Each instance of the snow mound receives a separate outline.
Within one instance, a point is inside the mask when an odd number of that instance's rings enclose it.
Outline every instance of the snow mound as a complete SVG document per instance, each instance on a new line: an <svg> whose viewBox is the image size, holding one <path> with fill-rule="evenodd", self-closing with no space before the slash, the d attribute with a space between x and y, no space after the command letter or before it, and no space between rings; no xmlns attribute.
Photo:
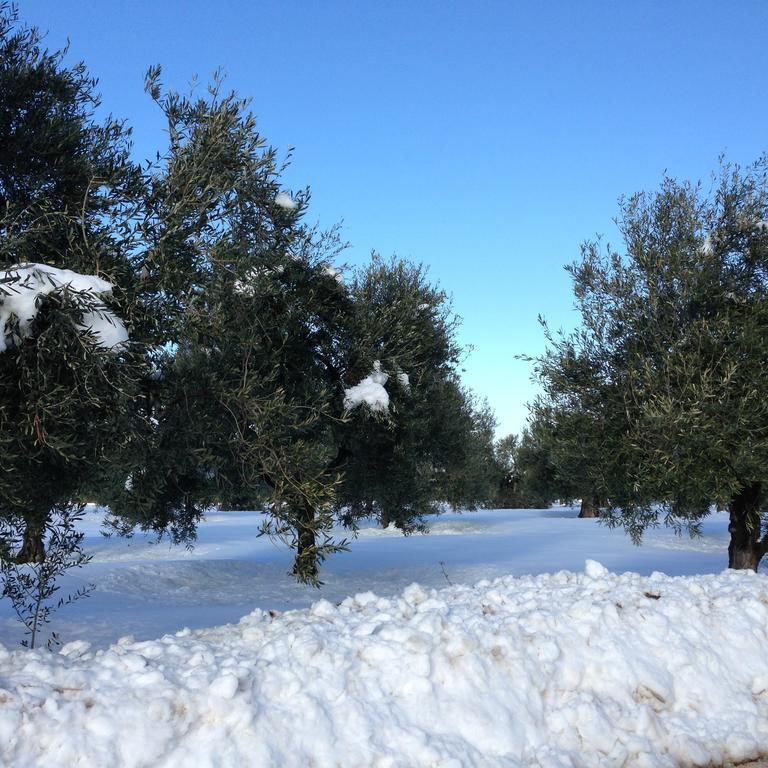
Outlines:
<svg viewBox="0 0 768 768"><path fill-rule="evenodd" d="M561 573L488 581L436 591L413 585L393 600L363 592L336 605L322 599L308 610L277 614L255 611L236 624L194 632L187 630L147 643L126 639L104 651L93 652L83 641L67 645L58 653L0 650L0 761L4 766L57 765L163 766L438 766L662 766L724 764L768 755L768 578L753 573L728 572L715 576L682 577L615 575L593 562L584 574Z"/></svg>
<svg viewBox="0 0 768 768"><path fill-rule="evenodd" d="M351 410L365 403L372 411L387 412L389 408L389 396L384 386L389 378L387 374L381 370L381 365L379 361L375 361L373 371L358 384L345 390L344 406L347 410Z"/></svg>
<svg viewBox="0 0 768 768"><path fill-rule="evenodd" d="M6 351L9 344L9 332L8 323L13 315L18 319L18 330L22 338L29 336L32 322L37 314L40 298L62 289L70 290L75 301L83 307L82 322L77 324L79 329L92 332L96 345L109 349L128 341L128 332L120 319L95 297L111 296L113 285L101 278L43 264L28 263L14 266L0 273L0 352Z"/></svg>

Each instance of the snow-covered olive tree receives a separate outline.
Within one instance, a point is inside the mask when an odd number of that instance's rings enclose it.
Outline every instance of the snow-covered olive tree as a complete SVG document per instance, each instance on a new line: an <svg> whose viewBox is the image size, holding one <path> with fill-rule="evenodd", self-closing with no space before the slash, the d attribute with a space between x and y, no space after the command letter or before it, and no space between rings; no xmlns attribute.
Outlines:
<svg viewBox="0 0 768 768"><path fill-rule="evenodd" d="M155 69L149 73L148 89L168 119L170 146L151 174L145 212L142 275L149 297L163 297L157 312L164 334L154 356L155 374L147 380L143 432L127 442L121 476L114 475L109 501L117 520L171 533L179 540L193 536L204 507L213 503L263 506L269 513L263 532L284 538L296 551L295 575L303 581L316 582L321 559L346 544L330 535L339 514L351 526L362 508L398 523L407 531L438 499L456 503L483 499L481 453L489 430L477 429L476 410L458 384L455 324L444 293L428 285L420 268L376 259L347 285L335 264L341 249L335 232L320 232L302 222L309 198L307 190L291 194L283 189L278 155L261 137L245 102L215 83L203 99L163 94ZM477 472L458 472L474 458Z"/></svg>
<svg viewBox="0 0 768 768"><path fill-rule="evenodd" d="M119 122L95 120L95 83L82 65L64 67L61 54L40 49L38 32L19 25L12 10L2 16L2 57L0 61L0 331L0 446L4 453L0 493L3 514L25 520L27 529L20 559L44 558L43 532L50 510L84 497L109 503L117 529L144 528L185 540L193 537L203 509L215 503L264 507L269 513L264 532L284 537L296 551L296 576L316 582L320 560L346 543L330 536L339 516L351 527L365 510L410 532L439 501L457 504L484 501L492 419L459 385L455 323L445 294L428 284L421 268L376 259L347 285L334 265L342 248L335 231L321 232L303 223L309 191L289 193L282 184L283 163L261 137L246 102L215 82L203 96L188 97L163 92L157 67L148 73L147 89L167 119L169 146L141 171L129 161L128 133Z"/></svg>
<svg viewBox="0 0 768 768"><path fill-rule="evenodd" d="M714 505L730 511L729 567L756 569L768 549L765 514L768 458L768 157L745 169L724 166L709 190L667 178L655 194L638 194L622 202L618 223L626 245L623 254L592 241L583 246L581 260L571 267L583 327L572 335L552 339L549 352L538 361L546 402L562 422L571 421L578 429L562 430L568 454L579 440L587 445L582 470L599 497L609 501L602 514L610 523L623 525L636 537L660 520L675 527L695 530Z"/></svg>
<svg viewBox="0 0 768 768"><path fill-rule="evenodd" d="M458 507L483 503L490 499L494 482L493 449L494 418L486 406L476 402L460 385L459 368L463 353L456 340L457 321L445 292L429 283L422 268L397 260L386 262L375 257L369 266L359 271L350 287L355 314L347 329L348 366L339 377L345 386L342 404L349 412L349 419L337 424L336 441L348 462L336 504L350 523L359 515L376 514L384 526L393 523L407 533L423 526L425 516L437 511L441 502Z"/></svg>
<svg viewBox="0 0 768 768"><path fill-rule="evenodd" d="M62 51L52 53L41 47L38 31L21 25L12 6L0 9L0 453L0 515L26 529L17 559L37 562L44 557L43 533L51 509L73 503L101 464L109 460L130 428L131 404L142 365L141 356L131 348L128 329L137 316L129 235L139 188L139 174L128 158L128 132L112 119L96 121L95 82L81 65L64 67Z"/></svg>

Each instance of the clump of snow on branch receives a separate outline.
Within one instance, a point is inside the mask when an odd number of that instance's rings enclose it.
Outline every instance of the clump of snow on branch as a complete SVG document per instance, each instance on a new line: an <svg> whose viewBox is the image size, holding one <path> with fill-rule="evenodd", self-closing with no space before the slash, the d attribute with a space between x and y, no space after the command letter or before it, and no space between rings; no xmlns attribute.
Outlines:
<svg viewBox="0 0 768 768"><path fill-rule="evenodd" d="M81 639L64 646L59 653L0 650L3 716L0 720L0 762L8 768L49 765L148 766L152 765L353 766L587 766L597 768L738 764L768 753L768 577L743 571L684 578L611 573L594 561L583 572L505 578L436 590L413 584L391 599L364 592L336 604L322 599L310 609L277 613L257 610L235 624L197 631L183 630L154 641L135 642L129 637L100 652Z"/></svg>
<svg viewBox="0 0 768 768"><path fill-rule="evenodd" d="M345 389L344 407L348 410L352 410L363 404L367 405L372 411L381 412L387 412L389 407L389 395L384 387L389 377L382 369L379 361L375 361L372 372L355 386Z"/></svg>
<svg viewBox="0 0 768 768"><path fill-rule="evenodd" d="M18 319L18 331L22 338L30 336L32 322L37 314L41 298L56 291L69 290L75 303L83 307L82 321L76 324L78 328L92 333L95 343L100 347L111 349L128 340L128 333L123 323L99 298L112 294L112 284L101 278L43 264L28 263L15 266L0 272L0 353L8 349L9 322L13 316Z"/></svg>
<svg viewBox="0 0 768 768"><path fill-rule="evenodd" d="M401 370L397 374L397 379L401 387L406 391L410 391L410 382L408 374Z"/></svg>
<svg viewBox="0 0 768 768"><path fill-rule="evenodd" d="M254 296L257 291L257 284L260 279L269 276L282 275L286 268L281 264L277 264L270 266L254 267L247 269L242 279L236 279L233 285L233 291L239 295Z"/></svg>
<svg viewBox="0 0 768 768"><path fill-rule="evenodd" d="M238 279L234 282L233 289L235 293L243 295L254 295L255 291L255 286L254 284L265 272L264 268L249 268L242 279Z"/></svg>
<svg viewBox="0 0 768 768"><path fill-rule="evenodd" d="M276 195L275 200L276 205L286 210L296 210L298 207L298 203L288 194L284 192L281 192Z"/></svg>
<svg viewBox="0 0 768 768"><path fill-rule="evenodd" d="M344 279L343 275L340 270L329 264L325 264L323 267L324 274L336 280L339 284L344 285Z"/></svg>

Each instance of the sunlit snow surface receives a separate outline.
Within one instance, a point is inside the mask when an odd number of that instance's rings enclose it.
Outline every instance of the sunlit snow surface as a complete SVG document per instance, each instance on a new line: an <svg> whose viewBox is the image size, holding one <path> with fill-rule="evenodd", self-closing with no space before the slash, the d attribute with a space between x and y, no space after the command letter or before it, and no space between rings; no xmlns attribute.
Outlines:
<svg viewBox="0 0 768 768"><path fill-rule="evenodd" d="M92 580L97 589L90 598L64 609L52 626L68 644L59 652L14 650L21 635L4 604L0 661L0 765L169 766L524 766L715 765L768 755L768 576L723 572L727 546L726 517L716 514L706 522L703 539L678 538L666 531L652 531L639 549L621 533L575 517L575 509L544 511L489 511L437 517L429 535L404 538L395 531L364 527L350 552L328 560L321 591L295 585L289 578L290 556L281 545L255 538L260 516L253 513L211 513L200 529L200 539L192 551L138 537L130 541L100 538L98 514L89 512L87 545L94 561L64 589Z"/></svg>
<svg viewBox="0 0 768 768"><path fill-rule="evenodd" d="M562 570L583 571L585 559L595 559L614 572L632 571L647 575L656 570L672 575L720 573L727 564L727 518L719 513L705 521L703 538L678 537L668 530L649 531L641 547L635 547L621 530L610 530L592 520L576 519L576 509L524 510L486 510L461 514L447 513L432 520L430 534L405 537L394 528L382 530L370 523L362 527L349 552L331 557L323 566L321 590L296 584L289 575L292 555L282 543L256 537L262 515L250 512L210 512L200 526L199 537L191 550L138 534L133 539L105 538L100 534L102 514L92 507L86 517L86 549L94 556L91 564L62 585L62 593L90 582L97 586L90 597L56 614L51 629L60 633L65 641L83 638L102 648L129 634L145 640L186 627L199 628L237 620L255 608L283 610L308 607L321 597L334 603L356 592L371 591L383 596L396 595L413 582L437 588L461 583L470 585L481 579L507 575L537 574ZM13 646L23 637L7 601L0 600L0 642ZM340 529L338 538L349 535Z"/></svg>

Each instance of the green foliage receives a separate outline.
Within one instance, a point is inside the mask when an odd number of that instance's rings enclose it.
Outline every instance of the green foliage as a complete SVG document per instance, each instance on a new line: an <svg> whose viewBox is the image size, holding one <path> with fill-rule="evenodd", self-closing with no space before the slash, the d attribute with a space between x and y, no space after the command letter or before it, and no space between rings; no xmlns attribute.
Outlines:
<svg viewBox="0 0 768 768"><path fill-rule="evenodd" d="M2 243L0 262L10 265L28 262L40 262L86 272L110 275L125 270L124 255L116 246L118 239L123 247L129 234L127 223L139 178L137 169L128 162L129 132L112 117L97 123L92 116L99 103L95 90L96 83L82 63L67 68L63 64L64 51L50 52L41 47L39 30L20 25L15 8L4 3L0 8L0 200Z"/></svg>
<svg viewBox="0 0 768 768"><path fill-rule="evenodd" d="M0 540L3 544L0 560L0 575L3 587L2 596L9 599L29 638L22 641L23 646L33 649L41 630L50 620L51 613L60 608L88 596L94 585L87 585L64 597L54 598L60 587L56 581L69 571L83 567L91 560L91 556L83 553L82 546L83 533L75 530L83 515L83 506L55 507L50 513L44 527L47 551L44 561L32 564L18 564L17 555L20 550L26 524L22 518L0 518ZM60 643L57 633L53 633L48 642L49 649Z"/></svg>
<svg viewBox="0 0 768 768"><path fill-rule="evenodd" d="M143 172L128 161L128 131L113 119L97 122L95 84L83 65L64 67L63 53L42 50L38 31L21 26L7 6L0 17L0 259L7 267L32 260L104 277L116 287L106 308L125 320L132 342L106 351L81 327L84 313L98 305L95 296L64 287L41 298L31 334L22 335L12 321L8 328L9 350L0 354L0 446L6 458L0 483L0 513L24 517L28 531L21 555L36 562L46 557L41 535L51 510L88 497L110 504L114 529L125 533L137 526L180 541L192 540L205 508L216 503L267 509L263 533L280 537L296 550L297 578L316 584L322 558L348 545L330 534L339 515L352 527L364 509L411 532L443 504L480 504L490 497L493 416L460 387L456 321L446 294L429 284L421 267L376 258L346 286L333 265L343 248L335 231L319 232L302 221L310 197L307 190L287 195L280 180L285 163L260 135L246 101L223 89L220 77L203 94L190 96L164 92L158 67L149 70L145 87L167 120L169 145ZM388 377L389 408L377 412L363 405L348 411L346 390L368 376L376 364ZM12 271L0 280L0 293L14 290Z"/></svg>
<svg viewBox="0 0 768 768"><path fill-rule="evenodd" d="M146 86L168 119L170 146L150 171L143 217L142 286L155 311L157 347L153 353L154 374L144 381L142 429L125 443L120 470L111 473L111 491L102 495L121 523L136 524L182 541L192 539L203 510L212 503L266 504L273 514L267 532L286 536L295 547L306 509L327 510L337 478L326 470L331 457L325 442L333 393L324 359L336 356L336 329L349 303L340 285L327 272L327 263L340 248L335 233L318 233L298 221L308 193L294 195L295 206L279 204L281 170L275 150L266 147L244 102L214 83L202 99L162 93L158 68L150 71ZM320 531L331 528L330 514L319 512L308 523ZM314 547L319 557L334 550L333 542Z"/></svg>
<svg viewBox="0 0 768 768"><path fill-rule="evenodd" d="M746 488L763 485L768 451L768 208L767 161L765 157L744 171L725 165L710 190L666 178L656 194L639 194L622 201L618 223L627 249L622 255L596 242L585 243L581 260L570 268L583 325L574 335L552 338L550 351L537 362L545 393L543 403L557 426L565 424L565 452L574 457L574 445L581 435L580 467L599 496L611 500L605 515L611 523L624 525L635 538L658 521L695 532L713 505L733 510ZM766 538L760 539L760 504L747 515L756 565L765 550Z"/></svg>
<svg viewBox="0 0 768 768"><path fill-rule="evenodd" d="M343 378L349 386L370 373L376 360L388 374L389 409L385 415L374 414L365 405L353 411L348 420L336 429L338 445L345 458L344 475L336 503L349 525L359 516L377 515L383 525L393 523L407 533L425 528L424 516L438 513L441 503L456 506L475 506L488 501L492 493L492 442L494 419L487 406L479 405L461 388L456 370L462 355L455 341L456 321L446 294L428 283L423 269L394 259L388 263L375 257L370 266L360 272L351 287L355 311L353 324L346 328L349 363Z"/></svg>
<svg viewBox="0 0 768 768"><path fill-rule="evenodd" d="M8 349L0 353L0 449L3 453L3 469L0 475L0 515L9 519L20 517L38 532L43 529L52 508L67 506L93 478L98 466L111 458L119 444L131 430L132 405L143 364L141 351L135 344L109 350L99 347L82 316L91 311L112 310L129 324L141 324L132 265L132 224L141 185L138 172L128 159L128 132L115 120L95 121L95 83L81 64L68 68L62 63L64 52L51 53L41 48L39 32L19 24L14 8L4 5L0 9L0 283L0 303L24 289L11 267L33 261L105 278L116 287L107 307L88 292L64 286L38 298L36 316L28 335L19 333L19 317L0 329ZM32 551L43 552L40 540Z"/></svg>
<svg viewBox="0 0 768 768"><path fill-rule="evenodd" d="M546 508L557 499L566 500L572 498L570 494L571 488L562 482L553 463L553 450L554 444L549 424L540 419L533 420L520 436L511 434L498 441L495 446L495 453L497 469L497 491L494 504L502 508Z"/></svg>
<svg viewBox="0 0 768 768"><path fill-rule="evenodd" d="M530 421L522 436L517 454L518 487L522 506L531 507L546 507L556 500L566 502L578 499L594 499L598 494L586 469L597 460L595 442L598 438L593 422L583 409L569 409L555 407L542 398L532 405Z"/></svg>
<svg viewBox="0 0 768 768"><path fill-rule="evenodd" d="M508 509L521 508L519 491L520 481L520 474L518 466L519 438L514 434L510 434L494 443L494 456L493 463L496 486L492 500L493 507Z"/></svg>
<svg viewBox="0 0 768 768"><path fill-rule="evenodd" d="M168 120L170 147L150 172L143 222L142 285L156 310L158 347L153 356L155 375L144 382L142 427L125 441L121 462L107 480L112 490L101 495L113 510L117 529L134 524L182 540L192 539L204 509L213 503L263 507L269 512L262 533L284 539L296 552L295 574L300 580L317 584L319 562L348 543L330 535L339 514L352 528L358 514L374 512L410 531L422 525L422 516L437 510L437 501L472 504L487 499L482 451L490 444L489 414L477 408L458 383L457 368L461 352L455 341L456 322L444 293L429 285L421 268L376 258L346 286L332 265L343 247L334 231L321 233L301 222L309 194L305 191L286 198L280 183L283 166L261 137L245 102L214 83L202 99L163 93L158 68L149 72L147 87ZM367 376L376 363L388 374L390 402L387 412L373 412L365 406L348 412L344 391Z"/></svg>
<svg viewBox="0 0 768 768"><path fill-rule="evenodd" d="M518 480L518 494L521 506L529 508L549 507L551 503L557 499L566 500L571 498L571 488L563 481L554 464L553 455L554 442L551 424L541 419L533 419L526 430L522 434L517 452L516 465Z"/></svg>

